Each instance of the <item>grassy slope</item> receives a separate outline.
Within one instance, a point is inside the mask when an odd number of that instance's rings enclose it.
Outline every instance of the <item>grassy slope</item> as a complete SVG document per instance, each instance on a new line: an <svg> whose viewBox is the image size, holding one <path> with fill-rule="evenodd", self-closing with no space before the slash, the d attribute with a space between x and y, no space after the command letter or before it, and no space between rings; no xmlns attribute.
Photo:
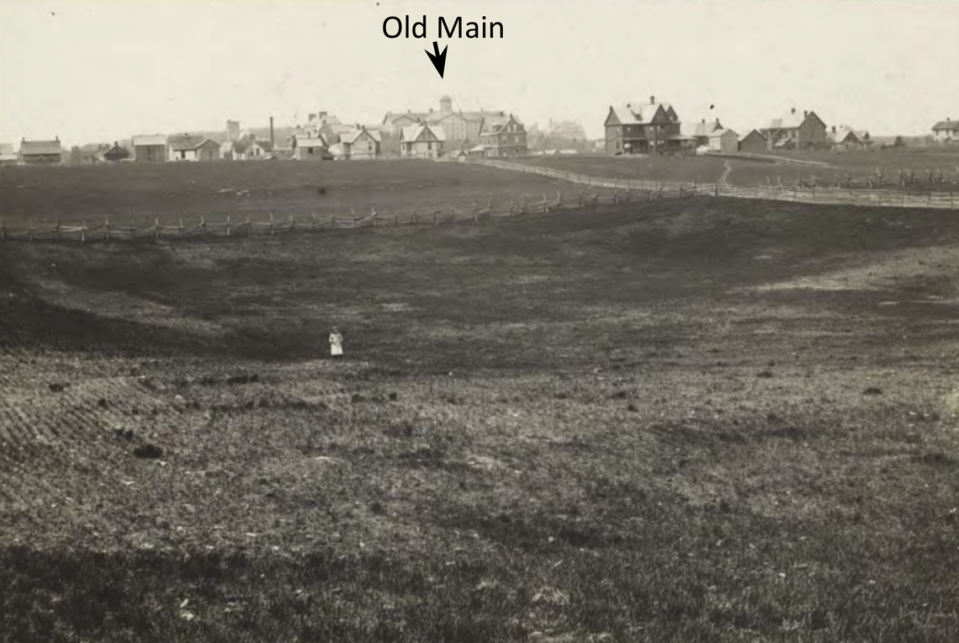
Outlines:
<svg viewBox="0 0 959 643"><path fill-rule="evenodd" d="M775 185L780 178L785 185L794 185L800 177L809 180L815 176L820 185L830 185L851 175L857 187L866 188L864 177L882 167L887 182L898 183L899 171L915 170L917 178L925 182L927 170L942 170L944 177L950 184L936 189L959 191L957 172L959 165L959 153L934 149L930 150L887 150L838 152L773 152L775 156L825 162L831 167L816 167L792 164L779 164L741 159L729 159L687 156L647 157L615 157L593 156L549 157L522 160L523 162L592 176L631 179L715 183L719 181L727 163L733 168L726 178L731 185L752 187L769 182ZM917 190L928 190L920 185Z"/></svg>
<svg viewBox="0 0 959 643"><path fill-rule="evenodd" d="M534 176L460 164L412 160L364 162L263 162L192 164L126 164L114 166L38 168L5 168L0 174L0 212L9 226L52 224L60 217L65 225L84 221L97 226L108 216L112 225L152 225L156 217L169 226L182 216L186 225L194 225L202 215L212 222L223 222L229 214L236 223L249 216L262 222L271 212L283 220L291 213L297 217L348 215L353 207L361 218L375 208L383 214L454 207L468 212L474 202L484 208L490 199L501 209L508 209L508 200L529 197L532 202L560 190L571 190L570 184Z"/></svg>
<svg viewBox="0 0 959 643"><path fill-rule="evenodd" d="M6 298L0 304L1 510L0 631L11 640L229 640L456 641L540 640L656 640L953 641L959 633L958 445L948 399L956 385L955 274L959 226L939 213L808 207L702 200L637 205L432 229L379 229L329 235L182 244L175 248L12 246L0 258ZM350 362L337 366L323 360L325 332L334 322L344 328ZM131 447L147 439L168 449L163 465L130 457ZM61 395L44 389L53 380L72 383ZM115 428L135 430L133 443L113 436ZM257 373L253 383L228 382L237 373Z"/></svg>

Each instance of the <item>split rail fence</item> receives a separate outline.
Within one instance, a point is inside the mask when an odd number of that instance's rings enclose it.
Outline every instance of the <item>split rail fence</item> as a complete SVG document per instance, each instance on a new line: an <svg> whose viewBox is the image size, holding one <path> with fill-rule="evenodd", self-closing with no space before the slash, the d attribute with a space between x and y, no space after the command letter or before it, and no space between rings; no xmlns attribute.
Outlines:
<svg viewBox="0 0 959 643"><path fill-rule="evenodd" d="M743 187L720 184L703 184L680 182L601 178L527 164L489 159L469 159L468 163L480 164L503 169L535 174L591 187L609 188L649 193L687 196L693 194L720 197L769 200L805 203L848 205L879 207L924 208L959 210L959 199L956 194L949 192L930 192L917 195L901 190L871 190L822 187L791 187L769 186Z"/></svg>
<svg viewBox="0 0 959 643"><path fill-rule="evenodd" d="M360 217L353 209L349 215L337 215L321 218L314 213L308 216L277 218L271 213L268 221L253 220L249 216L240 221L227 216L225 221L209 222L203 216L195 225L184 225L182 218L175 225L162 224L157 217L152 226L145 227L112 225L107 218L101 225L60 225L43 227L11 228L0 217L0 241L17 240L33 241L66 240L90 241L142 239L168 240L203 237L273 236L291 232L325 231L401 225L428 226L508 217L573 208L591 208L599 205L701 196L864 206L924 208L959 210L959 201L953 193L930 193L919 196L891 190L851 190L832 188L810 188L767 186L749 187L681 182L601 178L549 168L493 159L470 159L465 162L538 175L598 189L612 190L611 194L580 194L566 199L560 190L552 198L544 193L542 199L531 202L527 198L494 207L492 200L482 209L474 203L468 211L451 207L403 213L384 213L371 209L369 214Z"/></svg>
<svg viewBox="0 0 959 643"><path fill-rule="evenodd" d="M194 225L184 225L182 218L174 225L163 223L156 217L152 226L112 225L108 219L99 225L63 225L59 223L45 227L11 228L0 218L0 241L94 241L144 239L168 240L209 237L273 236L295 232L312 232L405 225L432 226L461 222L476 222L493 218L503 218L536 213L548 213L561 209L594 207L601 204L620 203L632 198L630 194L618 195L580 194L573 199L565 198L560 190L553 197L543 193L542 199L532 201L527 197L501 204L497 209L491 200L482 209L474 203L468 211L451 207L393 213L378 212L374 209L362 217L352 210L350 214L319 217L315 214L297 217L289 213L285 218L277 218L271 213L268 221L256 220L250 217L238 220L228 215L224 221L212 222L203 217Z"/></svg>

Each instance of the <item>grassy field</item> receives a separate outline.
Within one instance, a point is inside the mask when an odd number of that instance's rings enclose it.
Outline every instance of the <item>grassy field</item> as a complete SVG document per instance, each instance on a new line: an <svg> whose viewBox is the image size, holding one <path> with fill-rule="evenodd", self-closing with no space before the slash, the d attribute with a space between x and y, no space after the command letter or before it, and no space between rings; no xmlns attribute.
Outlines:
<svg viewBox="0 0 959 643"><path fill-rule="evenodd" d="M522 162L530 165L553 168L602 178L640 179L654 181L679 181L693 183L718 183L723 174L725 167L725 159L689 155L679 156L583 156L549 156L523 158Z"/></svg>
<svg viewBox="0 0 959 643"><path fill-rule="evenodd" d="M524 159L523 162L598 177L706 183L717 183L724 178L731 185L749 187L780 182L791 187L801 179L808 182L814 179L819 186L847 186L853 189L869 189L865 176L870 175L876 180L878 170L883 173L883 187L887 189L907 189L914 192L943 191L959 192L959 152L946 149L907 149L835 152L776 152L771 154L782 160L774 163L743 158L698 157L689 155L656 157L558 156ZM900 170L907 173L914 170L916 182L907 186L899 186ZM826 165L818 166L795 164L792 160L818 162ZM943 182L930 184L930 170L934 181L942 174ZM877 189L881 186L875 181L873 188Z"/></svg>
<svg viewBox="0 0 959 643"><path fill-rule="evenodd" d="M349 215L352 207L362 218L373 208L382 213L410 212L452 207L468 211L475 202L480 209L490 202L508 209L509 199L521 200L525 196L534 201L560 190L571 190L572 185L539 177L461 164L411 160L363 162L284 162L128 164L105 166L37 168L13 167L0 170L0 214L8 226L53 224L59 219L65 224L100 224L108 217L112 225L152 225L157 217L162 224L176 224L180 217L192 225L202 216L219 223L229 215L237 222L249 217L265 221L272 211L278 218L341 215Z"/></svg>
<svg viewBox="0 0 959 643"><path fill-rule="evenodd" d="M188 241L176 244L10 244L0 250L0 601L0 641L700 641L959 641L959 324L959 220L937 213L701 199L612 206L448 227L365 229L324 236ZM326 334L334 323L345 333L346 362L327 360Z"/></svg>

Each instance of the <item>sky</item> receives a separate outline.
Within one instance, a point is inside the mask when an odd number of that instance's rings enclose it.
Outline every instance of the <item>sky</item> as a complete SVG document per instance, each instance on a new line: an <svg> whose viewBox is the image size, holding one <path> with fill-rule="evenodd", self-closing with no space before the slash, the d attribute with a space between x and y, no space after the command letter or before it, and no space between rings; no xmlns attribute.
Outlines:
<svg viewBox="0 0 959 643"><path fill-rule="evenodd" d="M58 137L67 144L106 142L139 134L223 129L227 119L240 120L243 127L263 127L273 115L277 126L297 124L311 112L328 111L345 122L380 123L386 111L437 109L440 95L452 95L454 109L501 109L516 114L524 123L545 125L549 119L580 121L589 136L601 137L609 106L650 99L671 102L684 123L715 117L742 134L796 108L816 111L828 125L849 125L879 135L928 133L936 120L959 119L959 2L952 0L519 0L164 0L0 0L0 141ZM503 23L503 39L438 38L438 17ZM382 31L385 18L408 15L427 22L427 38L387 38ZM435 39L448 48L445 78L440 78L425 53Z"/></svg>

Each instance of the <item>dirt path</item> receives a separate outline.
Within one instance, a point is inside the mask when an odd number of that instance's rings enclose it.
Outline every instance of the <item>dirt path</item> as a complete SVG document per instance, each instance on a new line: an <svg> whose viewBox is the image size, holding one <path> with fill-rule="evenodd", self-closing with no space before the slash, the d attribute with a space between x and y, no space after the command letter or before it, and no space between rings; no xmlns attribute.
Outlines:
<svg viewBox="0 0 959 643"><path fill-rule="evenodd" d="M728 179L729 175L733 172L733 168L728 159L724 163L724 171L719 180L719 184L722 186L729 186Z"/></svg>

